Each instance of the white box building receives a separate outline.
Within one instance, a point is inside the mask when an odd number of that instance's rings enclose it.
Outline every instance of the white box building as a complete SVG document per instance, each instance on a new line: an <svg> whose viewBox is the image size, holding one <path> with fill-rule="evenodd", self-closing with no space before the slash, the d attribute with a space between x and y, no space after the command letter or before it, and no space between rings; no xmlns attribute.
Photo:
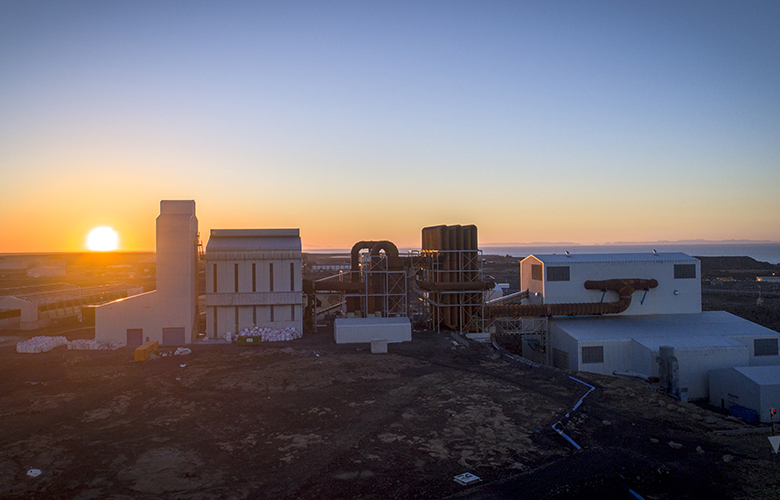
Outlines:
<svg viewBox="0 0 780 500"><path fill-rule="evenodd" d="M584 289L584 282L588 280L627 279L637 278L658 280L658 287L635 295L630 306L622 315L672 314L701 312L700 261L683 253L647 253L607 254L577 254L531 255L521 261L521 290L528 290L530 303L571 303L608 302L618 300L617 292L608 292L602 297L602 291Z"/></svg>
<svg viewBox="0 0 780 500"><path fill-rule="evenodd" d="M574 318L556 318L549 322L550 363L559 368L574 371L583 371L611 375L615 372L635 372L644 376L659 376L659 366L656 359L661 345L674 347L679 364L679 386L692 400L708 397L708 373L713 370L739 366L780 365L780 356L777 349L780 333L756 324L723 311L707 311L700 313L640 316L636 315Z"/></svg>
<svg viewBox="0 0 780 500"><path fill-rule="evenodd" d="M256 229L216 230L211 231L206 250L207 271L206 278L207 336L213 339L224 337L227 332L238 333L241 329L255 325L276 328L292 327L301 333L303 328L302 307L303 300L302 277L302 247L298 229Z"/></svg>
<svg viewBox="0 0 780 500"><path fill-rule="evenodd" d="M629 308L620 314L588 317L555 317L548 321L548 350L544 361L558 368L611 375L617 372L631 372L645 376L659 376L659 364L656 360L660 346L672 346L679 363L679 385L682 396L692 399L707 399L709 392L708 372L739 366L780 365L780 356L777 349L780 333L722 311L701 312L700 264L698 260L682 253L652 253L644 254L532 255L521 261L521 282L523 288L529 290L529 302L545 304L611 302L618 300L617 292L584 289L584 283L589 280L634 279L654 279L659 282L657 288L634 291Z"/></svg>
<svg viewBox="0 0 780 500"><path fill-rule="evenodd" d="M727 408L732 405L739 405L756 411L760 421L766 423L770 423L770 408L780 409L780 366L744 366L712 371L709 376L709 404L723 408Z"/></svg>
<svg viewBox="0 0 780 500"><path fill-rule="evenodd" d="M162 200L160 204L160 213L156 221L156 290L114 301L95 308L95 339L102 342L121 342L133 347L150 340L157 341L162 345L182 345L191 343L197 334L198 307L197 302L198 246L198 223L195 213L195 202L191 200Z"/></svg>

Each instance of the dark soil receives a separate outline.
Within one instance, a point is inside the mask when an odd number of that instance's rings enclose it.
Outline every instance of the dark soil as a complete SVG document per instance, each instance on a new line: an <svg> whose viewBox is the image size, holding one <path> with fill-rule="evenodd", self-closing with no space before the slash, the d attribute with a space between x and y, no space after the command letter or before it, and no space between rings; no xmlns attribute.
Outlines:
<svg viewBox="0 0 780 500"><path fill-rule="evenodd" d="M138 499L282 498L325 499L348 498L629 498L629 487L647 499L698 498L780 498L780 470L765 435L719 436L712 431L747 427L695 406L673 402L634 382L582 373L575 376L597 387L575 413L570 410L589 388L560 371L521 363L483 344L462 345L445 334L417 332L412 342L390 345L390 354L371 354L367 345L336 345L328 333L311 334L298 341L249 347L233 345L194 345L191 355L160 357L143 363L132 363L132 351L69 351L63 347L44 354L16 354L14 344L18 337L0 337L0 436L0 498ZM483 479L477 486L460 486L452 478L467 471ZM583 448L579 452L550 428L561 419L564 431ZM43 471L37 478L26 475L31 468ZM722 460L726 453L736 458L728 464Z"/></svg>

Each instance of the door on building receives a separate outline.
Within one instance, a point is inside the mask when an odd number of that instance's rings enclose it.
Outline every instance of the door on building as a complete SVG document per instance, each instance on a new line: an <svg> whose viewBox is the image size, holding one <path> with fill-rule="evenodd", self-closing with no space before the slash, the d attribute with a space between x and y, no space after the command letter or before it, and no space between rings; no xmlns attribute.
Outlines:
<svg viewBox="0 0 780 500"><path fill-rule="evenodd" d="M185 345L185 327L176 327L174 328L162 328L162 345L169 346L176 346Z"/></svg>
<svg viewBox="0 0 780 500"><path fill-rule="evenodd" d="M126 343L128 347L137 347L143 344L143 329L127 329L127 341Z"/></svg>

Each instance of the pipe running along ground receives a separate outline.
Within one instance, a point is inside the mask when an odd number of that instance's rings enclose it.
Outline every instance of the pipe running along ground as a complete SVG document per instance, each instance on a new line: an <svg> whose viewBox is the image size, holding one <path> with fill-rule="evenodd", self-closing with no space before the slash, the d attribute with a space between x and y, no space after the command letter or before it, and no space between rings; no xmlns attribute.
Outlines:
<svg viewBox="0 0 780 500"><path fill-rule="evenodd" d="M657 288L658 282L654 279L611 279L597 281L589 280L584 283L585 288L589 290L614 291L618 293L619 298L616 302L580 303L503 305L485 306L485 313L487 317L541 317L564 316L578 316L612 314L618 314L626 310L630 306L633 293L638 290L647 290Z"/></svg>

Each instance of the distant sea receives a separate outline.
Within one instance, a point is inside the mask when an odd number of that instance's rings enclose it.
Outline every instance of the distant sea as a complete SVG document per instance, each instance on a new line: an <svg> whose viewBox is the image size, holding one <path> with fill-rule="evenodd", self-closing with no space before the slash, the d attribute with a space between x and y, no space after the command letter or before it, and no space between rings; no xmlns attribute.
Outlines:
<svg viewBox="0 0 780 500"><path fill-rule="evenodd" d="M780 243L704 243L700 244L648 243L647 244L625 245L595 245L559 244L532 246L509 246L481 247L483 254L510 255L514 257L523 258L531 254L562 254L568 251L572 254L618 253L634 253L651 252L655 249L659 252L681 252L693 256L746 256L751 257L758 261L780 264Z"/></svg>

